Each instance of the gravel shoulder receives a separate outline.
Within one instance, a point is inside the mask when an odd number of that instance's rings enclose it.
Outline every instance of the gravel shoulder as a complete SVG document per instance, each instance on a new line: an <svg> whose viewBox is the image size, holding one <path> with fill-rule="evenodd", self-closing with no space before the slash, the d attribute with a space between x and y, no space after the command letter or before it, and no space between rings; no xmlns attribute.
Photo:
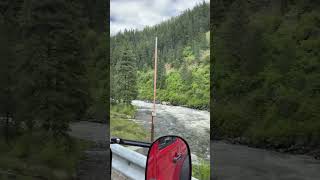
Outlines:
<svg viewBox="0 0 320 180"><path fill-rule="evenodd" d="M90 141L94 143L93 147L85 151L85 155L83 159L80 160L77 170L76 179L79 180L102 180L109 179L106 177L110 177L110 160L109 153L110 155L109 149L110 151L109 145L107 142L109 132L107 132L108 129L106 124L97 123L82 121L80 122L76 122L70 124L71 130L70 135L78 138Z"/></svg>
<svg viewBox="0 0 320 180"><path fill-rule="evenodd" d="M305 155L295 155L283 153L248 147L243 145L236 145L218 141L211 141L211 165L213 168L212 179L219 180L234 180L239 179L262 180L320 180L320 161Z"/></svg>

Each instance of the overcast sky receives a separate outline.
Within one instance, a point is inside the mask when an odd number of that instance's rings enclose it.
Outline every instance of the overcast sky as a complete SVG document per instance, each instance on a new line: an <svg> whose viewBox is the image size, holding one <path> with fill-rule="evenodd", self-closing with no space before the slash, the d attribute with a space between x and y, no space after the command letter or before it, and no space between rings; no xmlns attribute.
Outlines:
<svg viewBox="0 0 320 180"><path fill-rule="evenodd" d="M159 23L170 18L171 17L176 16L180 14L187 9L192 9L196 5L204 1L208 2L211 0L111 0L111 5L110 10L111 16L110 21L111 35L113 35L120 31L122 31L125 29L137 29L141 30L146 26L151 26Z"/></svg>

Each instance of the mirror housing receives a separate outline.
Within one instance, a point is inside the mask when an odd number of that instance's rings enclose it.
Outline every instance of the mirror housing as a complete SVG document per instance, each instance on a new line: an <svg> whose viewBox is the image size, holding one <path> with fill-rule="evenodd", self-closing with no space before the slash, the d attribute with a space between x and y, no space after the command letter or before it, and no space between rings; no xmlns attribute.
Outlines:
<svg viewBox="0 0 320 180"><path fill-rule="evenodd" d="M183 138L176 136L163 136L154 141L151 146L148 153L146 169L145 176L146 180L191 180L192 171L191 156L189 145L187 143Z"/></svg>

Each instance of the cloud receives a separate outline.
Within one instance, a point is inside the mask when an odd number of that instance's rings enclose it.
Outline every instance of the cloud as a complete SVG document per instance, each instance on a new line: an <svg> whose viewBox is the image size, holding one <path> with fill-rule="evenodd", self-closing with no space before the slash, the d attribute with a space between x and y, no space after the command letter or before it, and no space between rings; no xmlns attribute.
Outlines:
<svg viewBox="0 0 320 180"><path fill-rule="evenodd" d="M120 31L122 31L125 29L138 29L140 30L147 26L152 26L168 19L171 17L181 14L184 10L193 8L196 5L204 1L209 2L209 0L111 0L110 13L111 14L110 23L111 35L113 35Z"/></svg>

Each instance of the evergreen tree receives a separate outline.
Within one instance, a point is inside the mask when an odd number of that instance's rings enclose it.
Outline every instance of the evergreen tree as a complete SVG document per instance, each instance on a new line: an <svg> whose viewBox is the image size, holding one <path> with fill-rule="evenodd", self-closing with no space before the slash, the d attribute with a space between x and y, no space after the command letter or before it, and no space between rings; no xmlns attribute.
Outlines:
<svg viewBox="0 0 320 180"><path fill-rule="evenodd" d="M146 70L153 67L153 55L154 37L158 36L159 42L158 40L159 58L161 60L165 60L164 64L169 63L174 64L178 69L182 62L182 55L184 47L192 44L192 40L196 37L200 39L204 34L209 31L209 3L203 3L196 6L192 11L188 10L179 16L162 23L153 27L145 27L142 31L130 30L124 30L124 32L111 37L111 53L112 51L111 67L114 67L116 59L115 55L119 54L121 47L127 42L132 47L137 59L137 66L139 70ZM200 49L201 45L194 49ZM195 52L198 53L198 50Z"/></svg>
<svg viewBox="0 0 320 180"><path fill-rule="evenodd" d="M81 51L80 35L76 30L75 19L77 19L72 12L70 1L56 0L49 0L39 1L31 0L25 2L24 12L29 12L23 18L23 22L25 43L23 47L23 62L20 67L22 74L20 78L21 85L20 98L23 98L21 113L22 118L27 120L28 127L32 130L34 127L39 125L48 131L56 135L65 135L68 130L70 121L75 120L80 109L83 109L83 100L80 98L87 96L83 73L85 72Z"/></svg>
<svg viewBox="0 0 320 180"><path fill-rule="evenodd" d="M137 66L138 74L138 98L148 100L153 99L153 82L154 38L156 35L158 38L158 56L157 91L157 99L161 101L169 101L174 104L187 106L197 108L205 108L209 107L209 90L207 81L203 80L209 77L208 71L209 66L204 66L205 63L208 64L208 58L204 58L204 54L209 52L209 43L207 42L206 35L209 30L209 4L204 2L198 5L191 10L187 10L179 16L166 21L152 27L145 27L142 31L132 30L126 30L111 37L111 93L113 98L120 95L118 85L118 71L119 66L116 66L127 46L131 46L135 56L134 62ZM203 87L203 91L196 91L197 87ZM193 77L193 75L200 76L204 78L197 77ZM194 83L193 79L198 79ZM204 83L202 86L198 83ZM136 91L134 88L130 90Z"/></svg>
<svg viewBox="0 0 320 180"><path fill-rule="evenodd" d="M7 45L9 44L7 28L4 19L3 15L0 20L0 58L1 56L0 65L0 119L0 124L4 124L4 130L1 129L2 133L3 131L5 136L7 141L8 141L9 134L9 117L12 115L13 111L13 106L12 101L13 103L12 94L12 80L11 78L13 74L12 73L12 60L10 52L11 51L10 46Z"/></svg>
<svg viewBox="0 0 320 180"><path fill-rule="evenodd" d="M19 123L15 117L17 108L16 85L17 78L18 72L16 68L16 64L21 63L16 55L16 49L20 40L20 32L19 19L18 17L23 3L21 0L17 1L13 1L1 0L0 3L0 58L1 56L0 63L0 117L3 117L5 122L4 131L7 142L9 140L9 136L13 136L15 134L8 134L13 131L17 132ZM12 124L15 127L9 128ZM9 120L12 122L9 124Z"/></svg>
<svg viewBox="0 0 320 180"><path fill-rule="evenodd" d="M107 49L107 45L106 34L98 35L95 31L89 30L84 44L86 48L88 56L87 69L87 73L89 82L90 106L89 110L88 115L93 117L96 120L106 122L107 113L108 95L109 89L108 83L109 83L108 79L109 67L105 51Z"/></svg>
<svg viewBox="0 0 320 180"><path fill-rule="evenodd" d="M127 45L124 49L122 53L121 59L118 60L116 67L116 80L114 86L115 84L116 94L116 99L121 102L128 104L137 97L137 86L136 88L137 74L136 76L137 71L135 63L135 58L133 53L129 46Z"/></svg>
<svg viewBox="0 0 320 180"><path fill-rule="evenodd" d="M320 103L319 88L319 62L315 60L319 58L319 34L319 3L315 1L289 1L285 0L277 1L240 1L223 1L224 9L220 12L223 20L218 17L210 21L218 21L214 28L213 49L214 68L213 81L215 87L214 96L214 111L211 120L214 129L212 133L213 137L226 137L230 138L239 137L246 137L250 143L259 146L265 146L277 148L301 147L302 140L303 149L307 148L314 149L320 146L315 140L319 138L320 122L318 117L319 109L315 105Z"/></svg>

